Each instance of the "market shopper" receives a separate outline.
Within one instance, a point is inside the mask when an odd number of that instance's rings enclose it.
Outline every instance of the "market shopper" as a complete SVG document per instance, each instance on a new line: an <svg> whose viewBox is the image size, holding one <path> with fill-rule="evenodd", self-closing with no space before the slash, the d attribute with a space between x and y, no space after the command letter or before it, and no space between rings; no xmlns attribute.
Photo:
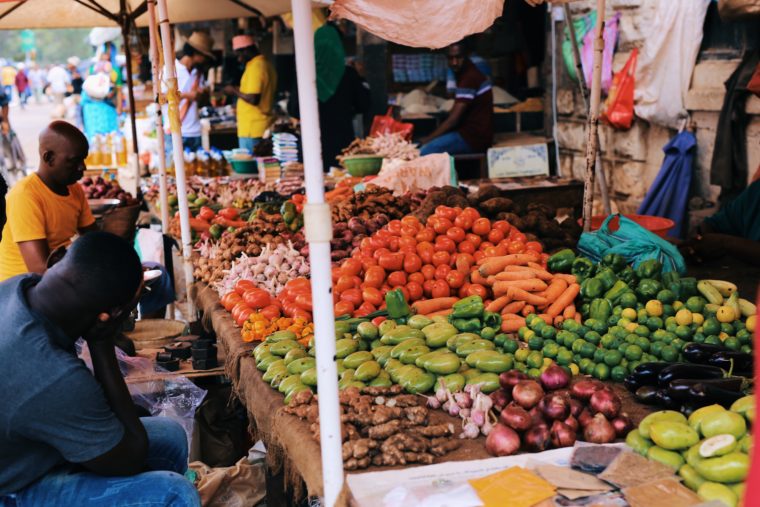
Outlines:
<svg viewBox="0 0 760 507"><path fill-rule="evenodd" d="M19 97L21 108L24 109L28 101L30 95L29 84L29 80L25 69L23 64L19 64L19 69L15 77L15 84L17 92Z"/></svg>
<svg viewBox="0 0 760 507"><path fill-rule="evenodd" d="M456 78L455 103L447 118L428 136L421 141L421 154L426 155L434 153L464 154L482 152L491 146L493 135L493 98L491 81L469 60L466 44L459 42L447 47L448 63Z"/></svg>
<svg viewBox="0 0 760 507"><path fill-rule="evenodd" d="M277 77L273 66L259 50L253 38L249 35L238 35L232 39L232 45L239 62L245 66L239 88L228 84L224 89L224 93L238 97L236 109L239 146L253 152L254 147L260 142L265 132L274 120L272 112L277 84Z"/></svg>
<svg viewBox="0 0 760 507"><path fill-rule="evenodd" d="M142 270L138 256L127 242L111 234L99 232L82 237L42 276L31 274L15 277L0 284L0 317L7 328L0 338L0 367L6 392L0 406L0 507L54 506L128 506L141 505L183 507L200 506L198 494L193 485L182 476L187 468L187 438L181 426L169 418L139 418L117 363L113 340L123 322L135 306L142 289ZM81 337L87 342L94 373L76 356L74 344Z"/></svg>
<svg viewBox="0 0 760 507"><path fill-rule="evenodd" d="M84 135L75 126L63 121L54 121L39 136L40 165L38 171L27 176L18 182L8 194L6 208L8 216L0 242L0 281L24 273L31 272L40 274L45 271L48 255L59 247L68 245L74 236L97 229L83 190L77 183L85 169L84 161L88 154L89 145Z"/></svg>

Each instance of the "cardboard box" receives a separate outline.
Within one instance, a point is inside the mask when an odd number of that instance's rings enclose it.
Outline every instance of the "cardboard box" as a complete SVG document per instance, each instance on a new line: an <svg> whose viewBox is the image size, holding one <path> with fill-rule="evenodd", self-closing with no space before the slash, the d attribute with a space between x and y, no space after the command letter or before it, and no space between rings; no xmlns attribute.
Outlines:
<svg viewBox="0 0 760 507"><path fill-rule="evenodd" d="M500 178L507 177L549 175L549 153L546 138L535 136L518 136L499 143L491 148L487 152L489 178Z"/></svg>

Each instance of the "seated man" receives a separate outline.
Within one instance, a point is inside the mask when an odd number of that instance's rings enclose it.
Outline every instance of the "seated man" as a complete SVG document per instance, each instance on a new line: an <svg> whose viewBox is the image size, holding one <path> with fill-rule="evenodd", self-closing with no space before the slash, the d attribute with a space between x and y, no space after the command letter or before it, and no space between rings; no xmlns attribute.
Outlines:
<svg viewBox="0 0 760 507"><path fill-rule="evenodd" d="M724 205L716 214L706 219L700 228L700 233L695 237L683 243L680 248L685 256L693 258L697 262L719 257L727 254L732 255L751 264L760 262L760 180L755 181L733 200Z"/></svg>
<svg viewBox="0 0 760 507"><path fill-rule="evenodd" d="M187 442L185 433L179 424L167 418L138 418L115 356L113 338L125 318L135 306L142 290L142 270L138 256L128 243L109 233L95 232L78 239L57 263L48 269L43 276L28 274L14 277L0 284L0 316L5 330L0 336L0 365L5 393L0 404L0 506L126 506L143 505L180 507L201 506L198 494L193 485L182 476L187 467ZM94 375L75 354L74 343L80 336L88 343Z"/></svg>
<svg viewBox="0 0 760 507"><path fill-rule="evenodd" d="M49 254L60 247L68 245L76 234L80 234L97 229L83 190L77 182L83 175L85 168L84 161L87 156L89 147L86 137L75 127L67 122L54 121L39 136L40 165L38 170L18 182L7 195L7 219L0 242L0 282L18 274L30 272L40 274L44 272Z"/></svg>
<svg viewBox="0 0 760 507"><path fill-rule="evenodd" d="M462 41L447 47L448 63L456 78L455 103L447 118L428 136L421 141L421 155L446 152L452 155L483 152L492 145L493 133L493 96L491 82L469 59L466 46Z"/></svg>

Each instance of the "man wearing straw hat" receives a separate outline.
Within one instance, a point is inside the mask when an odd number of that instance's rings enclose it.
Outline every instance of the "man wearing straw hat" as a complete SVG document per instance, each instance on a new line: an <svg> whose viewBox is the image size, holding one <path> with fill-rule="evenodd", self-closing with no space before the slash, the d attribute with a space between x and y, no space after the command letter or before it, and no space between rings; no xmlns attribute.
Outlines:
<svg viewBox="0 0 760 507"><path fill-rule="evenodd" d="M271 124L273 119L272 110L277 82L276 74L272 65L259 51L253 38L249 35L238 35L233 38L232 45L239 62L245 65L239 88L229 85L224 88L224 92L237 97L237 123L239 146L252 152Z"/></svg>

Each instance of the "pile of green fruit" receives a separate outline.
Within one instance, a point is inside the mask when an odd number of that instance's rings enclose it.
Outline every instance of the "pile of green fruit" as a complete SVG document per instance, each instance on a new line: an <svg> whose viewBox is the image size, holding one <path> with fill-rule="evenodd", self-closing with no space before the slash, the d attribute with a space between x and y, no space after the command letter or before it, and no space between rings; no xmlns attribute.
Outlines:
<svg viewBox="0 0 760 507"><path fill-rule="evenodd" d="M655 412L643 419L638 428L628 434L626 442L635 452L673 468L681 478L686 486L693 490L706 502L714 500L722 501L727 507L736 507L742 497L749 468L749 455L752 444L752 436L747 429L754 421L755 413L754 396L747 396L738 400L727 410L719 405L712 405L698 409L687 418L679 412L671 411Z"/></svg>

